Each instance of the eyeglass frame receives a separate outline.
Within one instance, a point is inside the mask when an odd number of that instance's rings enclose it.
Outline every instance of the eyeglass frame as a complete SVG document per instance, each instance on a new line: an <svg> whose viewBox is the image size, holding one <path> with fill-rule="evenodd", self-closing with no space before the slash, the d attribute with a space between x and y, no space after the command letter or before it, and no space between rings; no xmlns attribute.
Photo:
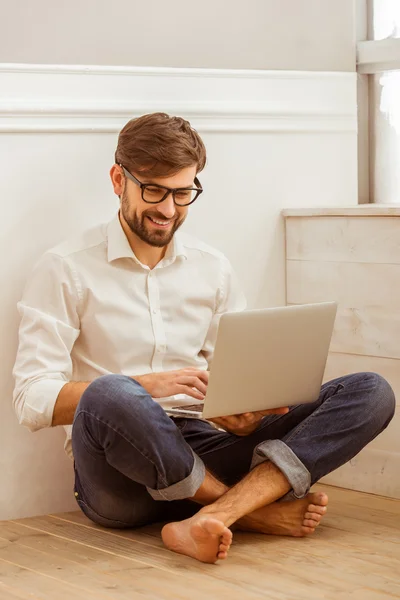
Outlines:
<svg viewBox="0 0 400 600"><path fill-rule="evenodd" d="M194 184L200 187L193 188L189 187L179 188L171 188L157 184L153 183L145 183L141 182L121 164L119 164L123 171L125 176L139 186L141 190L141 196L143 201L149 204L158 204L162 202L172 193L173 201L176 206L183 207L191 205L198 198L200 194L204 191L198 178L195 176ZM145 190L147 186L155 187L167 190L165 194L160 200L154 202L146 200L143 196ZM175 199L175 193L181 191L187 191L189 190L196 191L197 193L193 200L188 203L184 204L178 204Z"/></svg>

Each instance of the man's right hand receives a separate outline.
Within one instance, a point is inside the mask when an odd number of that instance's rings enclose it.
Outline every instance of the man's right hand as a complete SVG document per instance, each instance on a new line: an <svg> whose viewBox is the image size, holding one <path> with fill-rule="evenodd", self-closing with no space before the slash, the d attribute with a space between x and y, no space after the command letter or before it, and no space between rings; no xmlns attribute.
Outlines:
<svg viewBox="0 0 400 600"><path fill-rule="evenodd" d="M151 373L135 377L132 377L154 398L161 398L171 396L178 394L185 394L199 400L204 400L207 388L209 376L209 372L207 371L194 368L188 368L172 371Z"/></svg>

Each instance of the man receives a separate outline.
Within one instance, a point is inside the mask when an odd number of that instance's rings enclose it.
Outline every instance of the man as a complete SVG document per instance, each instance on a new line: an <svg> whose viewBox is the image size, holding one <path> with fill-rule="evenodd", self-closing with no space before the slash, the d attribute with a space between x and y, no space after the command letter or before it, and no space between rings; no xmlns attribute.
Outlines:
<svg viewBox="0 0 400 600"><path fill-rule="evenodd" d="M67 431L66 451L74 457L76 501L91 520L107 527L133 527L159 520L171 521L162 530L163 542L172 550L208 562L226 558L232 540L231 526L268 534L302 536L313 533L327 510L328 497L323 493L308 493L312 484L353 457L388 425L394 413L394 395L388 383L376 373L358 373L324 384L318 400L311 404L215 419L214 424L200 420L172 418L165 411L180 393L190 402L204 398L220 314L243 309L245 304L228 260L217 251L177 231L186 218L190 206L203 192L197 176L207 160L203 141L187 121L158 112L130 121L120 133L114 163L110 173L114 191L120 198L120 212L108 225L95 227L78 238L47 252L34 269L19 307L21 316L20 341L14 373L16 380L14 403L20 422L34 431L44 427L64 425Z"/></svg>

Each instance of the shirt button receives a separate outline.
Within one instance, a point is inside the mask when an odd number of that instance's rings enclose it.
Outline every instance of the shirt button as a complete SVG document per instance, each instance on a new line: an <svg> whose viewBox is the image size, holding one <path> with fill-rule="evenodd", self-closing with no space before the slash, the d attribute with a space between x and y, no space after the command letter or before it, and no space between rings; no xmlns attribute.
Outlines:
<svg viewBox="0 0 400 600"><path fill-rule="evenodd" d="M153 314L157 314L158 313L157 309L153 309Z"/></svg>

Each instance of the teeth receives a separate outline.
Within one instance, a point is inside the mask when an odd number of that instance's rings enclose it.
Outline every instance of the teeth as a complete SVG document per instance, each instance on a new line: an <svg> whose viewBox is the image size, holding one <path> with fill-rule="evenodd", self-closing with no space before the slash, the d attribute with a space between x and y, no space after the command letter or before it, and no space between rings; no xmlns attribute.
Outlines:
<svg viewBox="0 0 400 600"><path fill-rule="evenodd" d="M162 225L166 225L170 223L170 221L159 221L151 217L149 217L151 220L157 224Z"/></svg>

